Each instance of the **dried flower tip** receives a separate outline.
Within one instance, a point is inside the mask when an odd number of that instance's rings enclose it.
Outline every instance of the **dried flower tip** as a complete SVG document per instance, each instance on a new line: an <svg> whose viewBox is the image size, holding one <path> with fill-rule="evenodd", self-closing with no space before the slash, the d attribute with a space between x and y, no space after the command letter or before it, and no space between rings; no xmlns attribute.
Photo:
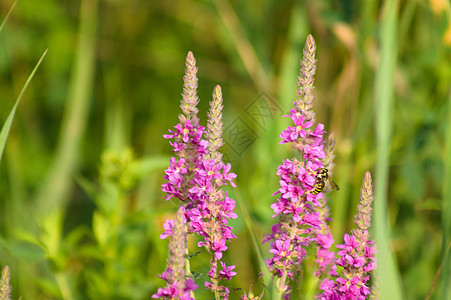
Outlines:
<svg viewBox="0 0 451 300"><path fill-rule="evenodd" d="M372 180L371 175L369 171L367 171L364 176L363 184L361 190L360 203L357 207L357 214L354 219L355 224L357 225L360 230L368 230L370 226L371 221L372 207L372 203L374 199L372 184Z"/></svg>
<svg viewBox="0 0 451 300"><path fill-rule="evenodd" d="M212 94L213 98L210 104L210 109L207 115L208 119L207 124L206 138L209 144L208 147L209 158L214 159L218 163L222 161L222 154L218 150L223 144L222 135L223 131L222 112L223 106L222 104L223 100L221 87L218 84L214 89Z"/></svg>
<svg viewBox="0 0 451 300"><path fill-rule="evenodd" d="M6 266L2 269L0 281L0 299L5 300L9 300L11 299L10 295L11 291L10 280L10 273L9 268L10 267Z"/></svg>
<svg viewBox="0 0 451 300"><path fill-rule="evenodd" d="M197 116L198 110L196 107L199 101L197 94L198 80L196 73L197 73L198 69L196 66L196 61L192 52L190 50L187 55L186 62L186 69L184 79L184 83L181 104L181 108L187 119L191 119L196 116Z"/></svg>
<svg viewBox="0 0 451 300"><path fill-rule="evenodd" d="M304 53L313 54L314 54L316 50L316 45L313 36L310 34L309 34L306 39L305 47L304 49Z"/></svg>
<svg viewBox="0 0 451 300"><path fill-rule="evenodd" d="M303 52L303 58L301 62L301 66L300 71L298 78L298 89L297 94L298 96L296 104L296 110L305 114L308 121L314 122L315 117L314 113L311 109L313 104L314 98L313 93L314 87L313 85L314 81L314 77L316 70L316 64L317 62L315 58L316 45L312 35L309 35L306 40L305 46Z"/></svg>
<svg viewBox="0 0 451 300"><path fill-rule="evenodd" d="M363 185L361 189L361 193L360 202L361 204L366 206L371 205L374 199L373 192L372 183L372 179L371 175L369 171L367 171L364 176Z"/></svg>
<svg viewBox="0 0 451 300"><path fill-rule="evenodd" d="M328 136L326 142L326 151L329 152L333 152L335 144L335 136L333 132L331 132Z"/></svg>

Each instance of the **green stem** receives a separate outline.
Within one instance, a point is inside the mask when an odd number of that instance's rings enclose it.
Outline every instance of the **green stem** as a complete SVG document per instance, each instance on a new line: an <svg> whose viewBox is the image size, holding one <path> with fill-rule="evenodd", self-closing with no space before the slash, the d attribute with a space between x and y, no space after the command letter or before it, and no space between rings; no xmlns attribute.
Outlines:
<svg viewBox="0 0 451 300"><path fill-rule="evenodd" d="M61 292L63 299L67 300L71 300L74 299L73 294L72 296L71 290L68 283L68 280L65 274L61 273L57 273L55 277L56 279L56 281Z"/></svg>
<svg viewBox="0 0 451 300"><path fill-rule="evenodd" d="M185 275L188 277L192 277L192 275L190 269L189 255L188 246L188 240L186 237L185 244ZM190 291L190 295L192 299L195 299L194 292L192 291ZM187 232L186 223L185 226L184 231L185 233Z"/></svg>

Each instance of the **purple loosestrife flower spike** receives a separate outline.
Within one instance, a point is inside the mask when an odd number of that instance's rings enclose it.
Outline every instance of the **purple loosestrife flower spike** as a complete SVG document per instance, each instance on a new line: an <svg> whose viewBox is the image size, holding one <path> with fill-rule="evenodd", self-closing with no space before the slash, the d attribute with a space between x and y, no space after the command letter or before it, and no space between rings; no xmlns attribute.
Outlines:
<svg viewBox="0 0 451 300"><path fill-rule="evenodd" d="M230 173L231 165L229 164L225 165L222 161L222 154L218 151L222 144L222 95L220 86L216 86L213 92L213 99L210 103L210 110L208 114L206 137L208 143L207 152L202 158L196 169L194 180L196 184L190 191L192 200L196 205L188 209L187 214L190 221L190 229L204 238L198 245L200 247L205 247L208 252L211 253L209 277L211 282L205 282L205 286L215 293L215 299L228 299L229 292L228 288L220 285L220 280L228 280L237 273L232 270L236 267L234 265L228 266L221 260L224 251L228 249L226 242L232 238L236 238L231 231L231 227L227 225L228 220L237 218L237 216L233 211L235 207L235 203L233 199L229 198L227 193L223 192L220 187L230 182L231 186L235 186L232 180L237 176L233 173ZM218 270L218 262L221 264L222 270Z"/></svg>
<svg viewBox="0 0 451 300"><path fill-rule="evenodd" d="M152 296L152 298L167 299L182 299L186 300L195 299L191 296L191 292L197 288L192 278L186 279L185 266L185 256L187 240L185 210L183 206L181 206L177 213L174 223L168 249L167 269L164 271L160 277L167 282L167 286L164 288L159 288L157 293Z"/></svg>
<svg viewBox="0 0 451 300"><path fill-rule="evenodd" d="M342 268L341 274L335 280L325 279L321 284L321 288L324 293L316 298L321 299L367 299L370 295L370 291L368 284L371 272L376 268L375 250L374 241L370 239L368 230L370 226L372 209L371 206L374 199L372 188L372 181L370 173L366 171L361 190L360 202L357 208L357 214L354 219L357 229L352 230L352 235L345 234L344 239L344 244L336 246L341 249L338 253L339 258L336 262L336 265Z"/></svg>
<svg viewBox="0 0 451 300"><path fill-rule="evenodd" d="M219 284L220 280L228 280L237 273L233 271L235 265L227 266L220 261L227 248L226 242L235 237L232 233L232 228L227 225L229 219L234 219L238 217L233 211L235 207L234 199L229 198L227 192L223 192L220 187L229 183L235 187L233 180L237 175L230 172L232 165L222 163L222 155L219 150L223 143L222 138L223 125L222 120L222 94L220 86L216 86L214 90L207 121L207 130L199 124L196 107L198 100L196 93L197 83L195 60L191 52L187 56L181 107L184 114L179 116L180 123L175 126L175 130L169 130L170 134L163 136L168 139L175 139L171 143L178 158L172 157L164 178L169 182L162 184L162 189L166 194L166 200L175 197L181 199L187 221L188 233L196 233L202 238L198 245L205 248L211 255L209 277L211 282L205 282L206 287L214 291L216 299L228 299L229 289ZM175 224L168 220L164 225L165 231L160 238L164 238L174 233ZM217 270L219 261L223 270ZM206 140L201 137L205 133Z"/></svg>
<svg viewBox="0 0 451 300"><path fill-rule="evenodd" d="M174 197L179 198L183 203L189 202L189 189L194 186L193 178L194 170L203 154L206 152L207 142L201 138L204 132L204 127L199 125L199 120L197 116L198 110L195 106L198 104L197 89L197 84L198 80L196 75L197 69L192 52L188 52L186 60L186 69L181 103L181 107L184 114L179 115L179 119L180 123L175 126L175 130L169 130L170 134L163 135L167 139L175 139L170 143L173 147L178 159L171 157L169 168L165 171L166 175L163 177L169 182L162 184L162 189L166 194L165 199L168 200Z"/></svg>
<svg viewBox="0 0 451 300"><path fill-rule="evenodd" d="M316 250L317 256L315 261L317 265L317 269L315 270L314 275L320 278L324 275L328 273L332 275L336 275L336 266L334 265L335 253L329 249L334 244L334 240L327 222L330 214L328 205L326 205L325 198L320 200L322 205L319 211L319 218L323 225L320 229L315 232L317 245ZM327 138L325 148L325 157L323 161L324 166L328 169L329 176L332 176L332 170L334 166L334 162L333 161L335 157L333 150L334 150L335 142L334 134L330 133Z"/></svg>
<svg viewBox="0 0 451 300"><path fill-rule="evenodd" d="M0 299L5 300L9 300L11 299L10 292L11 294L10 277L10 273L9 268L10 267L6 266L2 269L0 281Z"/></svg>
<svg viewBox="0 0 451 300"><path fill-rule="evenodd" d="M317 252L318 276L324 272L333 260L333 254L330 253L329 249L333 242L332 236L326 223L328 216L328 210L323 193L314 191L319 179L318 170L324 167L324 161L325 157L323 136L325 133L323 124L314 125L315 117L312 107L313 103L313 84L316 67L315 50L316 46L310 34L306 40L299 78L297 96L294 107L286 117L292 118L294 126L288 126L281 134L281 144L288 143L298 152L300 158L286 159L278 168L277 173L280 177L280 189L274 194L279 194L277 201L271 205L275 213L273 217L279 216L278 223L271 227L272 233L265 238L265 242L270 241L270 252L274 255L266 261L270 270L276 278L276 286L280 297L289 297L289 285L287 281L292 280L300 273L302 263L307 253L307 248L313 241L317 246Z"/></svg>

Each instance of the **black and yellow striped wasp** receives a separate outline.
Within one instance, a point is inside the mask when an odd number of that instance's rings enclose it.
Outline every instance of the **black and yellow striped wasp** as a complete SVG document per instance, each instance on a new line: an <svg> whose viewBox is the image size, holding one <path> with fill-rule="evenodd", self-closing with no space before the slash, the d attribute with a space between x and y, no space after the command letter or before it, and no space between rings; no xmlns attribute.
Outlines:
<svg viewBox="0 0 451 300"><path fill-rule="evenodd" d="M322 192L328 182L332 190L339 190L338 186L335 182L330 179L327 168L318 168L316 172L316 181L312 191L312 194L316 195L317 194L321 192Z"/></svg>

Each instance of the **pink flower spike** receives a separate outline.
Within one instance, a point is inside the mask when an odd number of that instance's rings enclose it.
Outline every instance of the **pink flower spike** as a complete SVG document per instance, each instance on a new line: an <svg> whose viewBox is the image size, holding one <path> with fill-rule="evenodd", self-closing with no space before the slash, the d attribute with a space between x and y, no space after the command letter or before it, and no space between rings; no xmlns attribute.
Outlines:
<svg viewBox="0 0 451 300"><path fill-rule="evenodd" d="M205 285L215 294L215 299L228 299L228 289L218 282L217 264L223 256L223 252L228 249L226 242L237 237L232 234L232 228L227 225L228 220L237 218L238 214L234 213L235 203L220 187L230 182L231 186L236 187L234 181L236 174L230 172L231 164L224 164L219 149L223 145L222 134L223 129L222 116L222 92L220 86L216 86L213 92L213 96L208 113L207 128L199 125L198 111L197 82L198 84L196 62L192 53L187 54L181 106L183 113L179 115L179 123L163 137L171 140L170 143L176 156L172 157L164 176L166 182L162 184L162 190L165 194L164 199L178 198L182 204L180 210L183 214L183 230L192 233L196 233L201 239L198 243L198 247L204 247L211 255L209 276L212 282ZM191 279L185 280L184 268L168 267L162 278L169 284L152 297L171 299L191 299L190 291L197 287ZM180 266L185 262L185 251L181 252L179 248L184 246L188 243L184 241L170 247L170 254L168 260L168 264ZM183 235L177 234L173 222L169 221L164 224L165 232L160 236L163 238L176 236L181 240ZM225 267L224 279L234 273L232 267ZM184 278L179 278L181 273Z"/></svg>

